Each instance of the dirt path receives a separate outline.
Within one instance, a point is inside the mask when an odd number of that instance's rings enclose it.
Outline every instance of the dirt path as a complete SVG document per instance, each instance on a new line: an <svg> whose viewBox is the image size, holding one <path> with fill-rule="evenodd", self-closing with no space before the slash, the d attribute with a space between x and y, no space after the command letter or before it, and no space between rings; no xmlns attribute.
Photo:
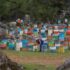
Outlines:
<svg viewBox="0 0 70 70"><path fill-rule="evenodd" d="M37 64L48 65L52 64L50 65L56 65L57 66L61 64L65 61L65 58L59 56L55 58L52 58L48 56L49 57L43 56L44 57L40 56L42 57L36 57L34 56L30 57L32 56L21 57L17 55L12 55L8 54L8 57L12 60L19 63L24 64L30 64L28 63L33 64Z"/></svg>
<svg viewBox="0 0 70 70"><path fill-rule="evenodd" d="M21 53L19 54L19 53L15 53L15 52L8 52L8 51L3 52L12 60L16 62L21 63L21 64L42 64L42 65L50 65L51 64L51 65L56 65L57 66L63 63L66 59L69 58L70 56L68 56L69 54L67 56L66 55L60 55L58 56L58 55L56 56L47 55L45 54L45 55L39 55L39 54L36 55L34 54L31 55L31 53L29 54L29 53L26 53L26 54L24 52L22 53L23 55L21 55ZM20 55L21 55L21 56ZM66 57L65 56L66 56Z"/></svg>

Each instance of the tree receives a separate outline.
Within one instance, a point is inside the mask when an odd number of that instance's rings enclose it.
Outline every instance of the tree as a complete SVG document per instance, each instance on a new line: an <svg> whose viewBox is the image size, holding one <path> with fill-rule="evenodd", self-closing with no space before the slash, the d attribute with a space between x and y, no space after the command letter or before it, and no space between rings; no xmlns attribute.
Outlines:
<svg viewBox="0 0 70 70"><path fill-rule="evenodd" d="M52 19L54 15L55 16L59 13L57 12L63 9L65 9L65 0L0 0L0 9L1 7L0 12L0 16L4 17L10 19L8 18L13 18L14 19L19 16L19 17L23 17L25 14L29 14L29 15L38 19L39 18L43 18L43 20L47 18L48 17L50 19Z"/></svg>

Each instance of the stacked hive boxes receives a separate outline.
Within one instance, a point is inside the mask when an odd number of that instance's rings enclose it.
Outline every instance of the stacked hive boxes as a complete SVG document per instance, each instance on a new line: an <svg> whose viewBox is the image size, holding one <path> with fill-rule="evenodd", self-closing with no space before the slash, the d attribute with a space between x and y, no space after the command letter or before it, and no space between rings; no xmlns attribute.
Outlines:
<svg viewBox="0 0 70 70"><path fill-rule="evenodd" d="M36 23L32 28L29 26L25 28L21 29L23 28L17 27L16 32L15 30L11 32L9 32L9 36L14 37L15 37L19 40L17 41L18 40L14 41L15 40L11 41L8 40L8 48L13 49L13 48L17 50L18 51L19 50L20 51L22 47L23 52L24 51L35 51L35 50L39 51L41 48L41 51L47 52L45 51L50 50L52 52L59 52L63 53L67 48L68 50L68 46L70 49L69 45L70 47L70 24L67 29L65 25L59 25L55 24L57 25L53 25L47 26L49 25L45 26L47 25L39 25L39 27ZM1 46L2 46L6 47L6 43L5 40L2 40ZM26 38L22 38L25 36L26 36ZM41 42L42 39L42 44ZM20 44L19 46L17 45ZM2 44L3 42L3 46Z"/></svg>
<svg viewBox="0 0 70 70"><path fill-rule="evenodd" d="M55 25L53 31L53 33L47 38L50 39L52 41L48 41L48 43L50 50L51 50L55 52L57 50L59 52L63 53L66 48L67 50L68 46L66 39L65 41L66 37L66 31L67 27L65 30L65 26L59 26ZM51 38L49 38L49 37L50 37ZM67 38L67 40L68 40L68 39Z"/></svg>

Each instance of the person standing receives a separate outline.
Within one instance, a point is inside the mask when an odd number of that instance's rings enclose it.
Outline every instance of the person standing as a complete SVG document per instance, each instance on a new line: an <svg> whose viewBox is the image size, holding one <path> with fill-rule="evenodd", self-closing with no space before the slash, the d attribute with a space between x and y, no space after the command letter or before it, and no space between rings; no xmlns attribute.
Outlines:
<svg viewBox="0 0 70 70"><path fill-rule="evenodd" d="M41 39L39 39L40 47L40 52L42 52L42 49L44 41Z"/></svg>

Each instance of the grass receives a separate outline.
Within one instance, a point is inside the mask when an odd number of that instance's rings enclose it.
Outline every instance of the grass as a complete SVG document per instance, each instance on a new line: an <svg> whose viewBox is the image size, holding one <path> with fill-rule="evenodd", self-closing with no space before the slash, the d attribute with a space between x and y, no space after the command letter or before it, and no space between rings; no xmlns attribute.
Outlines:
<svg viewBox="0 0 70 70"><path fill-rule="evenodd" d="M20 52L13 50L0 50L3 51L6 55L11 56L16 55L14 56L19 56L20 58L25 57L37 58L50 57L52 59L57 59L59 57L66 58L66 59L70 58L69 54L70 56L70 51L69 50L64 53L50 53L44 52L46 53L40 52L26 52L20 51ZM32 64L23 64L23 65L25 68L25 70L56 70L56 66L51 64L50 65L48 64L49 65L36 64L30 63ZM20 63L20 62L19 61L19 63Z"/></svg>
<svg viewBox="0 0 70 70"><path fill-rule="evenodd" d="M26 64L25 66L24 64L25 70L56 70L55 66L51 65L46 66L44 65L40 65L30 64Z"/></svg>
<svg viewBox="0 0 70 70"><path fill-rule="evenodd" d="M23 51L25 52L21 51L9 50L2 50L4 53L9 54L13 54L21 57L24 56L25 57L26 56L37 57L35 56L39 57L37 56L41 57L44 56L48 57L55 58L59 56L64 57L69 57L70 53L70 51L69 50L63 53L53 53L41 52L27 52Z"/></svg>

